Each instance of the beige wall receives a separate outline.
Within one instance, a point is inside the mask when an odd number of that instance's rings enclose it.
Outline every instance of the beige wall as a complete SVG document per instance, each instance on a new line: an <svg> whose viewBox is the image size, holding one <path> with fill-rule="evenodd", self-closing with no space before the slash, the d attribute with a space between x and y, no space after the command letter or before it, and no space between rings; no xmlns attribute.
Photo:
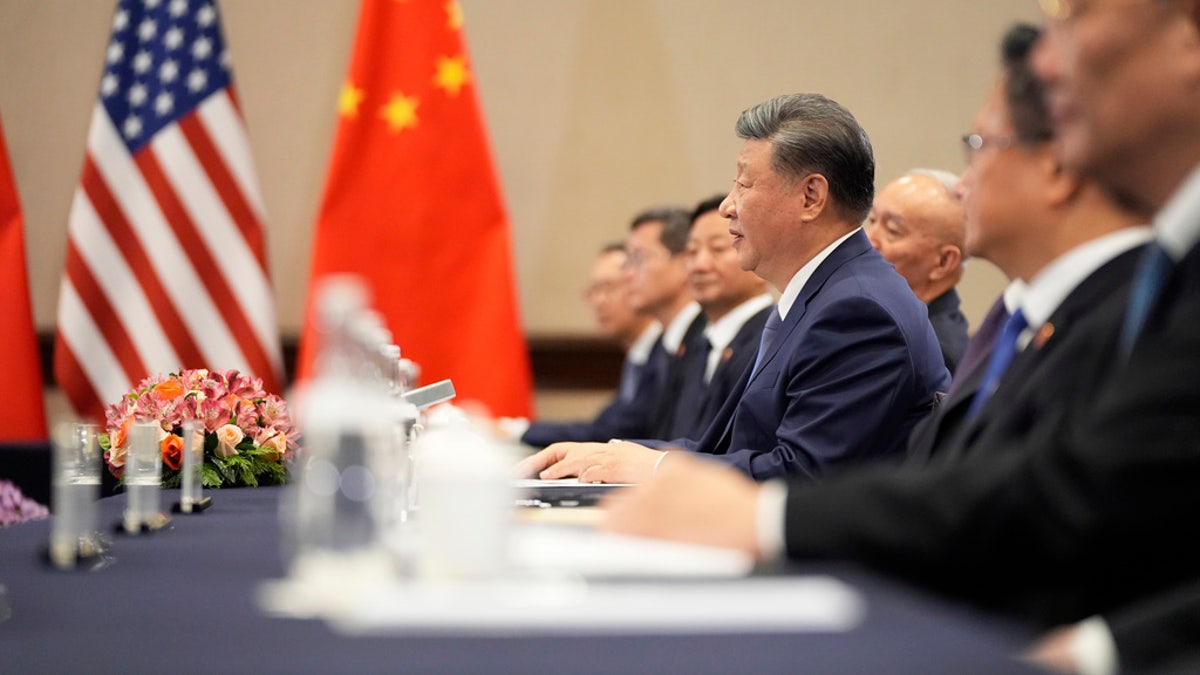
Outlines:
<svg viewBox="0 0 1200 675"><path fill-rule="evenodd" d="M462 0L476 75L514 230L524 321L529 333L584 333L592 329L577 296L585 267L602 242L622 237L629 215L646 206L668 202L690 203L729 186L737 143L730 129L739 111L777 93L819 90L854 110L875 143L880 185L914 166L961 169L959 141L996 71L996 42L1011 21L1036 19L1035 3L950 0L847 0L836 2L792 0ZM358 8L357 0L221 0L225 29L269 216L269 250L283 332L294 333L300 325L311 233L334 123L334 103L349 54ZM0 0L0 109L25 212L36 321L40 330L52 329L64 251L67 209L81 164L86 128L95 98L114 0ZM971 267L963 287L969 318L978 320L1002 283L995 270L982 261Z"/></svg>

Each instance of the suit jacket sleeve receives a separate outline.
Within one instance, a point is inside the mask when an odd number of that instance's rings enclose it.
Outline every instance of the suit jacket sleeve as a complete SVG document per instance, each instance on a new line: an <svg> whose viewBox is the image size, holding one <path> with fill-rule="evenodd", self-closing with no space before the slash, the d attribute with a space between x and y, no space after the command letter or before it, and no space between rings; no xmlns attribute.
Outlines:
<svg viewBox="0 0 1200 675"><path fill-rule="evenodd" d="M1172 589L1168 592L1125 608L1105 617L1115 640L1122 672L1196 672L1200 662L1200 582L1193 582L1185 587Z"/></svg>
<svg viewBox="0 0 1200 675"><path fill-rule="evenodd" d="M723 456L728 462L759 480L789 474L815 475L871 457L902 456L909 429L929 411L936 386L944 387L948 378L927 325L929 349L938 359L930 365L938 371L927 378L918 375L911 348L906 335L888 309L869 297L852 295L808 309L803 335L792 336L789 355L769 363L748 387L737 416L766 416L772 405L785 408L777 426L766 420L750 425L774 429L774 441L730 448ZM752 420L738 419L739 425Z"/></svg>
<svg viewBox="0 0 1200 675"><path fill-rule="evenodd" d="M1200 352L1200 256L1193 251L1186 271L1177 274L1128 361L1082 415L1071 415L1078 422L1011 445L1005 451L984 453L925 468L879 469L843 476L821 485L791 485L786 508L786 540L789 556L853 559L952 595L1050 624L1074 622L1191 578L1200 565L1195 545L1200 498ZM1113 368L1111 358L1095 368Z"/></svg>

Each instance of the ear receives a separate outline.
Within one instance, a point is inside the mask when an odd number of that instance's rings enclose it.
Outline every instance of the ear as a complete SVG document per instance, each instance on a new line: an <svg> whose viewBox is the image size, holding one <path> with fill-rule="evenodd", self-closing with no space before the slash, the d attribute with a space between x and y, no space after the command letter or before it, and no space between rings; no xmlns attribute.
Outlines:
<svg viewBox="0 0 1200 675"><path fill-rule="evenodd" d="M795 188L798 195L802 201L803 208L802 219L808 221L813 220L826 209L829 197L829 185L827 179L819 173L811 173L797 181Z"/></svg>
<svg viewBox="0 0 1200 675"><path fill-rule="evenodd" d="M1061 164L1056 151L1044 153L1042 161L1039 166L1041 174L1044 178L1044 182L1047 198L1050 205L1057 207L1062 206L1076 197L1082 189L1082 178L1075 172L1067 169Z"/></svg>
<svg viewBox="0 0 1200 675"><path fill-rule="evenodd" d="M954 273L959 267L963 259L963 255L961 250L958 246L951 244L942 244L937 251L938 257L936 265L930 270L929 277L931 281L939 281L948 277Z"/></svg>

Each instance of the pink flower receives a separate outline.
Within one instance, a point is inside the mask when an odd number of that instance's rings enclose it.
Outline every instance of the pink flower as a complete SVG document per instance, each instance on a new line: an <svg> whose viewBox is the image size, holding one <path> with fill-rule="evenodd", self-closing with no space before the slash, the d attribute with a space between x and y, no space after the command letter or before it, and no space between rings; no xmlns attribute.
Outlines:
<svg viewBox="0 0 1200 675"><path fill-rule="evenodd" d="M235 446L242 441L245 436L244 432L237 426L233 424L225 424L216 431L218 443L215 452L218 457L225 458L234 455L240 454Z"/></svg>

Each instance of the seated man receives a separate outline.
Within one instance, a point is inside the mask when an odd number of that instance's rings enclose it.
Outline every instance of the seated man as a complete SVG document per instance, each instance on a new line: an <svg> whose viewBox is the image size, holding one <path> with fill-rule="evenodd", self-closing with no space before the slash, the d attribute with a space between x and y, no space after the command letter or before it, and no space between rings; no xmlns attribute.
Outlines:
<svg viewBox="0 0 1200 675"><path fill-rule="evenodd" d="M944 171L916 169L889 183L878 193L866 222L865 229L871 243L909 284L917 298L927 305L931 324L940 344L947 369L953 374L966 348L968 337L968 323L960 308L960 300L955 288L964 274L964 219L962 205L956 193L957 176Z"/></svg>
<svg viewBox="0 0 1200 675"><path fill-rule="evenodd" d="M738 157L733 189L721 205L741 267L756 273L782 292L778 305L766 323L757 358L701 438L672 440L672 444L717 456L758 480L787 475L813 477L862 460L902 456L909 429L932 409L936 392L945 390L950 380L925 308L900 276L871 246L860 225L871 205L875 166L868 137L847 109L818 94L776 97L741 113L736 130L744 142ZM524 461L517 470L546 479L577 475L581 481L638 482L646 480L665 453L643 445L626 442L605 444L562 444L551 446Z"/></svg>
<svg viewBox="0 0 1200 675"><path fill-rule="evenodd" d="M640 213L633 219L625 246L626 255L622 267L625 299L633 311L662 327L660 336L654 339L644 357L645 342L639 345L625 371L618 395L593 421L568 423L536 422L523 429L520 422L502 421L501 427L528 445L542 446L560 441L602 441L615 437L664 438L663 421L673 410L675 395L667 390L678 366L680 348L689 335L696 335L704 328L699 306L689 296L683 252L691 219L686 211L676 208L659 208Z"/></svg>
<svg viewBox="0 0 1200 675"><path fill-rule="evenodd" d="M757 484L724 467L675 453L663 464L652 485L633 489L609 511L612 530L739 547L766 557L785 552L790 559L850 559L947 595L1044 625L1077 621L1094 614L1110 614L1196 579L1200 553L1193 540L1200 503L1200 280L1200 95L1200 0L1122 5L1119 11L1062 3L1033 60L1049 91L1061 165L1084 173L1124 202L1154 212L1155 237L1139 264L1116 350L1104 358L1077 368L1105 369L1110 376L1072 422L988 452L925 467L878 467L844 473L821 483Z"/></svg>
<svg viewBox="0 0 1200 675"><path fill-rule="evenodd" d="M767 317L774 303L765 281L753 273L741 269L729 235L727 222L717 211L724 197L720 195L703 201L694 210L685 256L690 291L700 305L707 322L703 332L687 350L682 359L677 387L678 399L664 438L699 437L737 385L741 374L753 362Z"/></svg>

